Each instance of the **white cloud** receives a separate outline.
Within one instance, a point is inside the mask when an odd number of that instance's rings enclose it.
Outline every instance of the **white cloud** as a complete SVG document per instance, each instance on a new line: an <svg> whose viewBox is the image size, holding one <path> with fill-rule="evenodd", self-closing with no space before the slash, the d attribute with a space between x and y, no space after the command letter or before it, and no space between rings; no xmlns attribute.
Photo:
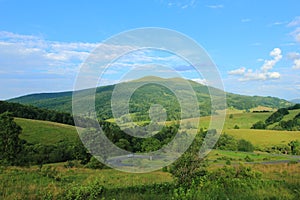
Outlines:
<svg viewBox="0 0 300 200"><path fill-rule="evenodd" d="M282 59L281 50L279 48L275 48L270 52L270 56L274 58L271 60L265 60L264 64L261 68L261 70L265 72L272 69L274 67L276 63Z"/></svg>
<svg viewBox="0 0 300 200"><path fill-rule="evenodd" d="M208 85L208 81L206 79L196 78L195 79L191 79L191 80L201 84L204 85Z"/></svg>
<svg viewBox="0 0 300 200"><path fill-rule="evenodd" d="M291 52L287 54L287 58L291 60L293 60L293 64L292 68L295 69L300 69L300 53L296 52Z"/></svg>
<svg viewBox="0 0 300 200"><path fill-rule="evenodd" d="M279 74L281 73L275 72L270 72L266 74L268 75L267 76L272 79L279 79L281 75Z"/></svg>
<svg viewBox="0 0 300 200"><path fill-rule="evenodd" d="M207 5L208 8L215 9L220 9L224 7L225 6L221 4L218 4L214 5Z"/></svg>
<svg viewBox="0 0 300 200"><path fill-rule="evenodd" d="M228 74L233 75L243 75L245 73L246 69L245 67L241 67L241 68L229 71Z"/></svg>
<svg viewBox="0 0 300 200"><path fill-rule="evenodd" d="M64 43L53 41L47 41L41 37L29 35L22 35L4 31L0 31L0 63L2 67L4 63L10 68L6 70L24 68L28 70L33 69L34 66L39 68L34 69L41 71L47 71L50 66L52 71L54 66L59 67L68 67L76 65L86 59L89 54L97 45L96 43Z"/></svg>
<svg viewBox="0 0 300 200"><path fill-rule="evenodd" d="M176 7L182 9L192 8L196 7L197 1L195 0L173 0L169 2L166 2L162 1L163 4L165 4L170 7Z"/></svg>
<svg viewBox="0 0 300 200"><path fill-rule="evenodd" d="M287 23L286 21L278 21L276 22L275 22L269 25L273 26L276 26L283 25Z"/></svg>
<svg viewBox="0 0 300 200"><path fill-rule="evenodd" d="M295 17L290 23L289 22L287 26L290 27L300 25L300 16Z"/></svg>
<svg viewBox="0 0 300 200"><path fill-rule="evenodd" d="M96 43L71 42L69 43L45 40L43 37L30 35L22 35L4 31L0 31L0 70L5 71L9 74L13 74L17 71L22 70L24 75L31 76L33 71L37 74L56 74L60 75L62 74L75 76L80 64L90 55L93 56L93 54L89 54L100 44ZM131 48L130 46L107 45L107 55L109 56L101 59L108 59L112 58L116 55L108 52L114 52L118 51L125 52Z"/></svg>
<svg viewBox="0 0 300 200"><path fill-rule="evenodd" d="M296 30L291 33L293 37L294 37L297 42L300 42L300 28L299 26Z"/></svg>
<svg viewBox="0 0 300 200"><path fill-rule="evenodd" d="M270 52L270 56L274 58L270 60L264 60L264 64L262 66L259 70L254 71L251 69L247 69L244 67L230 71L227 73L230 75L237 75L242 77L237 80L242 81L247 81L260 80L279 79L280 77L280 73L278 72L270 72L270 70L272 70L276 63L280 61L282 58L281 50L279 48L275 48Z"/></svg>
<svg viewBox="0 0 300 200"><path fill-rule="evenodd" d="M259 58L258 57L257 62L263 62L265 60L261 58Z"/></svg>
<svg viewBox="0 0 300 200"><path fill-rule="evenodd" d="M300 59L295 59L294 62L294 64L292 68L295 69L300 69Z"/></svg>
<svg viewBox="0 0 300 200"><path fill-rule="evenodd" d="M291 52L287 54L287 58L292 60L300 58L300 54L296 52Z"/></svg>

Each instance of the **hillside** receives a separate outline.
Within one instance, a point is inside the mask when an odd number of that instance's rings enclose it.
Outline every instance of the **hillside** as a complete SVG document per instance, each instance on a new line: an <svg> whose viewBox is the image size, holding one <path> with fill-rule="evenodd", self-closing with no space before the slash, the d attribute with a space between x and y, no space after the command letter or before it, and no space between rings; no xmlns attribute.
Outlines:
<svg viewBox="0 0 300 200"><path fill-rule="evenodd" d="M289 142L300 138L300 131L287 131L265 130L259 130L249 129L254 122L258 120L264 120L271 114L267 113L237 113L232 115L234 116L232 118L228 117L232 114L227 114L223 132L231 135L238 139L245 139L251 141L255 145L262 147L270 146L275 145L286 144ZM20 137L30 143L36 144L53 145L61 141L66 141L73 142L78 138L78 134L74 126L67 125L58 123L38 120L27 119L19 118L15 118L16 123L22 127L22 133ZM200 122L200 127L207 128L210 120L209 117L201 117ZM187 119L182 122L192 122L197 119ZM233 129L236 124L240 129Z"/></svg>
<svg viewBox="0 0 300 200"><path fill-rule="evenodd" d="M78 135L75 127L73 126L58 123L45 121L26 119L20 118L16 118L14 119L17 124L22 127L22 133L19 138L26 140L28 143L37 144L50 145L54 145L61 141L65 141L74 142L78 137Z"/></svg>
<svg viewBox="0 0 300 200"><path fill-rule="evenodd" d="M178 119L180 115L180 108L176 97L171 90L161 85L150 83L148 83L137 89L132 96L129 103L130 105L129 109L130 113L134 113L136 120L149 120L148 111L152 104L160 104L167 110L168 120ZM60 93L53 93L33 94L20 97L9 100L11 102L33 105L42 108L44 108L71 113L72 109L72 92L64 92ZM227 99L227 107L243 110L248 110L260 106L264 106L272 108L286 107L292 105L292 103L282 99L271 97L249 96L239 95L230 93L226 93ZM110 85L96 88L96 108L97 114L100 119L107 119L112 118L111 105L111 98L113 90L118 85ZM210 105L210 99L208 87L189 80L190 83L197 96L202 117L203 116L211 114ZM128 82L118 83L125 87L133 87L138 84L149 81L154 79L159 82L167 82L171 84L175 84L179 89L184 79L176 78L164 79L156 77L146 77ZM210 87L210 91L214 91L214 95L218 96L224 92L220 90ZM185 95L192 95L183 90L179 90L180 94ZM82 93L88 92L90 90L83 90ZM215 109L225 109L222 106ZM90 96L86 96L85 98L90 98Z"/></svg>
<svg viewBox="0 0 300 200"><path fill-rule="evenodd" d="M267 118L263 120L257 121L257 122L253 124L252 129L266 129L279 130L296 131L300 131L300 104L295 104L295 105L285 108L280 108L275 112L274 112Z"/></svg>

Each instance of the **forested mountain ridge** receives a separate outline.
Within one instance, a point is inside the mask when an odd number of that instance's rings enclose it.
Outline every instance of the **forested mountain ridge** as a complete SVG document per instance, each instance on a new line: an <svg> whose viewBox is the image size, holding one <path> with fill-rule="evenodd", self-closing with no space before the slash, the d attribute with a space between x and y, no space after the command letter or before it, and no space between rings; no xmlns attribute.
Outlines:
<svg viewBox="0 0 300 200"><path fill-rule="evenodd" d="M178 119L180 115L180 107L177 99L171 90L161 85L147 82L150 80L154 81L154 80L162 82L165 81L178 85L183 84L185 80L178 78L163 79L156 77L145 77L134 81L124 82L118 84L124 84L130 87L135 84L143 82L147 83L135 91L131 98L129 105L130 113L139 120L148 120L148 110L153 103L162 105L167 110L168 120ZM72 93L70 90L69 92L51 93L33 94L20 97L9 100L11 102L33 105L42 108L43 108L72 113ZM265 106L274 108L287 107L292 105L292 103L283 99L272 97L250 96L241 95L230 93L225 93L227 100L227 106L241 110L247 110L259 106ZM96 108L97 114L100 119L107 119L112 118L111 105L111 101L112 93L116 85L100 86L96 88ZM201 114L203 116L211 114L211 108L210 95L209 91L213 91L213 95L217 96L224 91L204 85L188 80L197 97ZM224 107L220 107L216 109L224 109Z"/></svg>

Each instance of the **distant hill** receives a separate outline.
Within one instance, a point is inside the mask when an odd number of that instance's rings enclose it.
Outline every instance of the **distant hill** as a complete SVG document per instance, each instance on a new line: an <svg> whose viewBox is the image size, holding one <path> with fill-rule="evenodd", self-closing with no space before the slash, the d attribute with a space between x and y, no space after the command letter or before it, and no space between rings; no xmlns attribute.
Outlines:
<svg viewBox="0 0 300 200"><path fill-rule="evenodd" d="M180 107L176 97L169 89L161 85L149 83L137 89L131 98L129 107L130 111L137 120L149 120L148 111L150 107L153 103L162 105L167 110L168 120L176 119L180 118ZM20 97L9 100L9 102L14 102L32 105L43 108L72 113L72 91L68 92L33 94ZM292 105L292 103L285 100L273 97L249 96L233 94L234 93L226 93L227 99L227 107L243 110L248 110L260 106L264 106L272 108L288 107ZM96 103L95 103L97 114L100 119L107 119L112 118L111 105L111 99L112 93L116 85L109 85L96 88ZM202 116L209 115L211 114L211 106L209 91L207 86L189 80L189 82L196 94L199 104L200 111ZM177 78L164 79L157 77L145 77L137 80L122 83L118 83L126 87L131 87L139 83L154 80L161 82L167 81L172 84L176 84L179 88L185 79ZM214 95L218 95L224 93L221 90L210 87L210 91L214 91ZM192 95L183 90L179 91L184 95ZM224 107L218 107L217 109L224 109ZM83 93L89 90L82 90Z"/></svg>
<svg viewBox="0 0 300 200"><path fill-rule="evenodd" d="M300 103L300 98L296 99L291 100L292 103Z"/></svg>

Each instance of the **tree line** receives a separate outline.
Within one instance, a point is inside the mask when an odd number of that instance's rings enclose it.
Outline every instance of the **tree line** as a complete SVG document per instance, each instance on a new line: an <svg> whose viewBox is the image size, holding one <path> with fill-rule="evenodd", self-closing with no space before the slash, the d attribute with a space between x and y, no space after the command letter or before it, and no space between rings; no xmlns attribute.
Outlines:
<svg viewBox="0 0 300 200"><path fill-rule="evenodd" d="M0 114L5 112L9 112L15 117L25 118L29 119L42 120L60 123L72 125L74 125L74 121L72 116L70 113L60 112L52 110L38 108L30 105L25 105L17 103L13 103L4 101L0 101Z"/></svg>

